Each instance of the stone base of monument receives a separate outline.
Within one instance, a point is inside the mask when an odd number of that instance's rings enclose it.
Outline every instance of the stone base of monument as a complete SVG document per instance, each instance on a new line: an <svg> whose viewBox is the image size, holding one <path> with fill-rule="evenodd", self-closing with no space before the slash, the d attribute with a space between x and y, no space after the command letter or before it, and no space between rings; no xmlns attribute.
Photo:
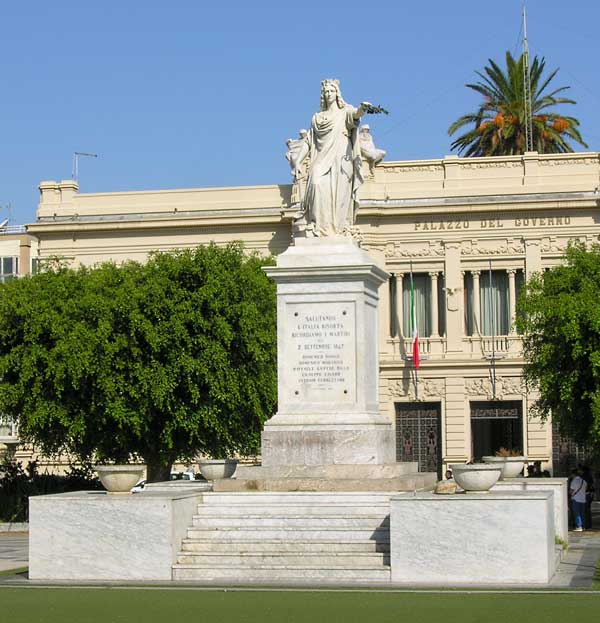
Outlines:
<svg viewBox="0 0 600 623"><path fill-rule="evenodd" d="M262 435L262 463L265 467L294 465L367 464L386 464L395 462L395 440L390 418L379 413L377 301L379 288L389 277L367 253L346 237L301 238L277 258L277 266L265 269L277 284L278 411L265 425Z"/></svg>
<svg viewBox="0 0 600 623"><path fill-rule="evenodd" d="M163 581L172 579L172 568L200 499L199 490L177 492L162 491L116 496L97 491L80 492L29 497L29 578L33 580L86 580Z"/></svg>
<svg viewBox="0 0 600 623"><path fill-rule="evenodd" d="M426 493L396 496L391 499L390 533L391 553L391 580L396 583L453 586L468 585L472 586L501 585L546 584L552 579L558 561L556 556L553 493L548 491L532 492L508 491L501 493L488 492L442 496Z"/></svg>
<svg viewBox="0 0 600 623"><path fill-rule="evenodd" d="M213 490L218 492L253 491L275 491L279 492L292 491L336 491L359 492L370 491L391 492L428 490L434 487L437 480L436 473L418 472L417 462L407 462L382 465L358 464L298 465L276 466L239 466L235 478L218 480L213 481Z"/></svg>

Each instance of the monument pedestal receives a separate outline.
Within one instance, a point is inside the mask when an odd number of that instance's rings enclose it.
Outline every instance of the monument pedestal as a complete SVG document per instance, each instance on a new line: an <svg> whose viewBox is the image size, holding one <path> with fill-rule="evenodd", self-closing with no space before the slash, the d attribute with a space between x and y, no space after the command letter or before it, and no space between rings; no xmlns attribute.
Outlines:
<svg viewBox="0 0 600 623"><path fill-rule="evenodd" d="M266 467L297 465L361 464L382 464L395 462L395 447L391 422L379 413L378 394L378 342L377 319L378 288L389 276L377 266L372 258L347 237L299 238L294 245L277 258L277 266L266 269L267 274L277 282L278 344L278 413L266 423L262 437L262 465Z"/></svg>

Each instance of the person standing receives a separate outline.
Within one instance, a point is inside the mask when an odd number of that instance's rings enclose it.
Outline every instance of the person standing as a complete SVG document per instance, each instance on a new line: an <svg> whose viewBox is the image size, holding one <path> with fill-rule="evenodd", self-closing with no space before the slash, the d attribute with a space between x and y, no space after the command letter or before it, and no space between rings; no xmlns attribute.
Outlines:
<svg viewBox="0 0 600 623"><path fill-rule="evenodd" d="M582 477L581 469L578 469L575 476L571 481L569 489L569 493L575 526L575 531L583 531L583 523L585 512L587 483Z"/></svg>

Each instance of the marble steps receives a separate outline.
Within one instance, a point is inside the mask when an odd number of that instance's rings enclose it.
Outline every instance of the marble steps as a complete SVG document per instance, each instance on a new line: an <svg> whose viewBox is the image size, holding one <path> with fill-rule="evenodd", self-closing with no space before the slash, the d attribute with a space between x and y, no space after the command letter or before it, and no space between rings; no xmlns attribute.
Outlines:
<svg viewBox="0 0 600 623"><path fill-rule="evenodd" d="M425 472L408 474L402 476L387 478L349 478L343 479L299 477L244 479L234 478L213 480L213 491L218 492L268 491L273 492L358 492L368 490L376 492L384 492L395 493L433 488L437 481L437 474Z"/></svg>
<svg viewBox="0 0 600 623"><path fill-rule="evenodd" d="M195 565L175 565L172 578L177 581L213 582L224 581L228 583L249 583L260 582L281 584L282 582L299 583L345 582L386 583L390 582L391 575L390 566L339 568L312 568L304 566L299 567L277 566L273 565L248 568L234 567L214 567L208 568Z"/></svg>
<svg viewBox="0 0 600 623"><path fill-rule="evenodd" d="M359 529L355 528L346 528L342 529L332 526L307 529L303 527L263 528L259 527L249 528L243 526L227 528L209 528L196 526L188 529L188 539L195 541L225 541L236 545L255 540L266 541L277 540L307 542L324 542L339 541L362 542L366 541L389 542L389 527Z"/></svg>
<svg viewBox="0 0 600 623"><path fill-rule="evenodd" d="M213 528L217 529L242 527L249 528L305 528L320 528L335 527L339 529L372 529L389 526L389 516L379 514L352 516L343 516L296 514L284 512L278 516L257 514L251 515L229 515L221 514L217 516L193 516L193 527Z"/></svg>
<svg viewBox="0 0 600 623"><path fill-rule="evenodd" d="M361 568L379 568L385 565L389 565L389 554L374 552L339 552L335 553L327 552L300 552L294 553L274 551L270 552L200 553L183 553L178 555L177 565L192 565L198 568L226 567L230 566L246 568L275 567L314 569L326 568L331 569L341 568L345 569L357 566Z"/></svg>
<svg viewBox="0 0 600 623"><path fill-rule="evenodd" d="M257 552L288 552L292 553L307 552L317 552L328 553L332 552L351 553L371 553L376 552L389 553L390 549L389 540L383 540L383 534L381 539L369 541L338 540L334 541L319 540L305 541L293 541L280 539L260 540L243 540L235 550L246 553ZM216 553L231 553L232 545L236 541L224 540L214 540L197 538L191 539L187 538L182 541L181 555L191 552Z"/></svg>
<svg viewBox="0 0 600 623"><path fill-rule="evenodd" d="M358 492L253 492L212 492L202 494L202 502L198 507L205 507L209 505L223 505L238 506L247 504L264 506L272 504L307 505L315 504L324 505L332 504L339 505L389 505L390 496L396 494L390 492L372 493L367 491Z"/></svg>
<svg viewBox="0 0 600 623"><path fill-rule="evenodd" d="M238 516L258 516L262 517L281 516L339 516L340 514L356 516L379 516L384 517L389 515L389 502L376 504L344 504L332 505L288 504L282 503L278 504L266 503L262 505L255 503L223 505L220 509L221 514L229 517ZM215 516L215 505L200 505L193 519Z"/></svg>
<svg viewBox="0 0 600 623"><path fill-rule="evenodd" d="M326 581L339 582L349 581L390 582L389 551L389 498L396 493L372 493L363 492L268 492L204 493L173 568L173 579L178 580L245 582L263 581L320 582Z"/></svg>

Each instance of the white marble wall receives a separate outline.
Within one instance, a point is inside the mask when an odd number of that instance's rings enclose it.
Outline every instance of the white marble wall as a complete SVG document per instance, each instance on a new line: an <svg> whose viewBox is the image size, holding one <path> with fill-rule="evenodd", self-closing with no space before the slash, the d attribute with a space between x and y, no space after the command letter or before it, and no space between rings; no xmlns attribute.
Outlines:
<svg viewBox="0 0 600 623"><path fill-rule="evenodd" d="M29 578L36 580L172 580L172 567L199 500L197 493L150 493L127 495L109 495L103 492L77 492L75 493L31 497L29 531Z"/></svg>
<svg viewBox="0 0 600 623"><path fill-rule="evenodd" d="M568 499L567 478L515 478L499 481L492 489L492 491L500 492L519 491L549 491L553 492L554 521L556 533L563 541L568 542Z"/></svg>
<svg viewBox="0 0 600 623"><path fill-rule="evenodd" d="M391 499L390 539L391 543L391 570L392 582L449 586L470 585L474 586L538 584L548 584L555 570L555 534L552 492L508 492L502 493L439 495L429 493L397 496Z"/></svg>

